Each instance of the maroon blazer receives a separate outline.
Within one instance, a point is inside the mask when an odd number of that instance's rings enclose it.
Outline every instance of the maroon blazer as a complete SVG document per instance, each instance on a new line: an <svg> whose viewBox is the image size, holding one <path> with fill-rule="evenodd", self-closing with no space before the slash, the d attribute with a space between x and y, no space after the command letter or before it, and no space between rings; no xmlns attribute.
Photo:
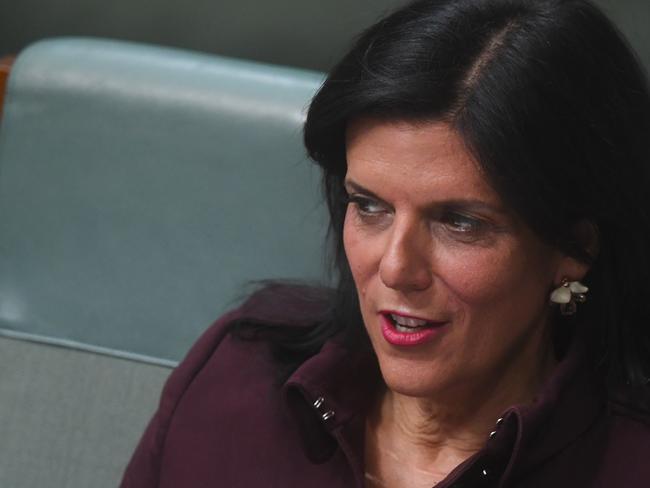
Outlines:
<svg viewBox="0 0 650 488"><path fill-rule="evenodd" d="M168 380L161 397L159 408L144 434L126 471L120 488L308 487L313 488L364 487L363 445L365 413L380 378L376 360L371 353L351 353L336 338L327 342L320 352L303 363L284 384L278 384L276 369L265 342L247 342L233 338L227 331L232 321L244 318L286 324L286 307L279 307L276 315L267 311L260 318L249 305L224 316L203 335ZM650 418L646 392L624 391L613 400L590 369L579 340L575 342L532 406L514 405L502 413L483 449L454 470L437 488L459 487L557 487L650 488ZM302 317L297 312L294 325L301 326Z"/></svg>

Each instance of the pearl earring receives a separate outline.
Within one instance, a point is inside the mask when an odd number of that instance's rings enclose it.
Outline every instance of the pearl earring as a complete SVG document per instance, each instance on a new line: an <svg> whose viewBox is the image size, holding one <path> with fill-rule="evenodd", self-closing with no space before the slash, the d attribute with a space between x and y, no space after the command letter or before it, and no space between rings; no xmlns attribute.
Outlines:
<svg viewBox="0 0 650 488"><path fill-rule="evenodd" d="M551 302L559 304L562 315L573 315L576 311L576 303L584 303L586 300L586 293L590 289L578 281L570 281L566 278L564 278L560 286L552 291L550 298Z"/></svg>

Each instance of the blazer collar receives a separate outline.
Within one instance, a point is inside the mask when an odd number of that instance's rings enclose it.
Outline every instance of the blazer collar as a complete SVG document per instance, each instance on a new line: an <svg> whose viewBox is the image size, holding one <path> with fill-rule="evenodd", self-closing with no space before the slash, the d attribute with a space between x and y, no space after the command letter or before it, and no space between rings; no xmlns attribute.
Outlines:
<svg viewBox="0 0 650 488"><path fill-rule="evenodd" d="M596 371L586 349L582 331L578 330L566 356L558 365L552 376L546 382L534 402L530 404L513 406L505 411L503 418L511 418L501 436L510 437L512 448L503 478L516 477L533 468L572 442L590 427L606 407L606 390ZM493 437L496 442L500 433Z"/></svg>
<svg viewBox="0 0 650 488"><path fill-rule="evenodd" d="M528 405L515 405L505 410L499 420L495 419L495 431L487 441L485 447L476 458L483 456L498 460L499 476L503 482L532 468L557 452L588 429L604 406L603 389L591 367L580 334L576 334L567 354L541 389L535 401ZM381 376L375 355L371 350L352 352L336 339L327 342L319 353L307 360L295 371L282 388L287 412L297 422L306 455L314 462L326 462L333 454L337 447L334 433L353 423L357 431L381 384Z"/></svg>
<svg viewBox="0 0 650 488"><path fill-rule="evenodd" d="M334 433L363 418L381 384L381 376L374 353L370 348L352 353L336 338L325 343L320 352L307 360L293 373L283 386L283 394L287 411L297 422L303 441L305 453L314 462L325 462L337 447L334 437Z"/></svg>

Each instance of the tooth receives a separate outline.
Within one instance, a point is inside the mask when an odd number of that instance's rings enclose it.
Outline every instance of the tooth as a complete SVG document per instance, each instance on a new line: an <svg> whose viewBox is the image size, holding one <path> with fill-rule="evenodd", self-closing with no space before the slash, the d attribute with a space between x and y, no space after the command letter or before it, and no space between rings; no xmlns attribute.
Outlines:
<svg viewBox="0 0 650 488"><path fill-rule="evenodd" d="M400 316L399 315L391 314L391 316L396 323L403 326L410 327L421 327L426 325L427 321L423 320L406 317Z"/></svg>
<svg viewBox="0 0 650 488"><path fill-rule="evenodd" d="M416 331L418 329L411 327L402 326L398 324L395 327L398 332L407 333L412 333Z"/></svg>

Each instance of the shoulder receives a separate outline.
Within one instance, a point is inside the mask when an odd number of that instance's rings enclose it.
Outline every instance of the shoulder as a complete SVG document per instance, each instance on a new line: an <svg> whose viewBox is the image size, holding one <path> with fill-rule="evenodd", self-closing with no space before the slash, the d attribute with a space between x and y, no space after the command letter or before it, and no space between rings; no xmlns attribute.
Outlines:
<svg viewBox="0 0 650 488"><path fill-rule="evenodd" d="M214 323L205 331L176 368L172 371L163 388L157 409L150 421L136 448L124 473L120 488L152 488L159 487L161 472L164 465L162 458L170 427L178 407L193 381L205 369L208 362L227 336L231 324L235 323L241 315L241 309L236 309L224 315Z"/></svg>
<svg viewBox="0 0 650 488"><path fill-rule="evenodd" d="M564 439L570 441L557 445L561 447L534 468L528 471L511 486L524 487L570 486L596 488L622 487L629 488L650 487L650 464L647 459L650 452L650 417L645 407L646 391L619 387L606 391L599 380L597 389L586 396L574 396L574 401L559 406L557 411L544 427L543 434L535 448L553 445L553 439ZM562 416L566 416L568 422L562 421ZM579 426L577 430L572 430L573 426ZM574 394L574 389L567 393Z"/></svg>
<svg viewBox="0 0 650 488"><path fill-rule="evenodd" d="M608 401L609 409L612 415L633 418L645 423L650 422L650 383L645 386L620 385L610 388L608 396Z"/></svg>
<svg viewBox="0 0 650 488"><path fill-rule="evenodd" d="M650 450L650 387L634 386L623 385L612 389L608 397L607 408L608 416L611 427L611 439L623 442L637 442L644 443Z"/></svg>
<svg viewBox="0 0 650 488"><path fill-rule="evenodd" d="M650 452L650 390L646 387L634 387L622 386L611 392L607 406L607 440L604 444L604 449L599 467L601 477L611 483L609 486L621 486L632 487L650 486L650 464L647 459Z"/></svg>
<svg viewBox="0 0 650 488"><path fill-rule="evenodd" d="M266 286L251 295L240 307L225 314L204 332L169 378L163 394L163 398L174 399L180 398L188 386L199 373L206 368L219 367L236 367L237 360L244 360L252 354L264 354L268 347L264 341L242 341L233 336L233 331L239 326L253 325L270 330L304 329L318 322L327 312L329 300L328 290L323 288L273 283ZM214 356L220 351L223 358L216 360Z"/></svg>
<svg viewBox="0 0 650 488"><path fill-rule="evenodd" d="M242 340L233 334L234 327L248 324L275 329L298 329L307 327L323 314L326 308L325 291L311 288L282 285L268 286L253 294L239 307L225 314L206 330L171 374L163 389L158 408L139 444L125 473L123 488L159 486L157 481L164 471L166 479L170 479L170 473L184 473L178 477L199 476L208 465L194 466L198 459L188 459L188 452L211 453L213 459L227 459L230 454L226 448L245 439L260 439L265 433L276 438L280 429L285 429L275 369L268 342L263 340ZM244 436L241 432L250 430L250 435ZM193 474L186 471L193 465Z"/></svg>

